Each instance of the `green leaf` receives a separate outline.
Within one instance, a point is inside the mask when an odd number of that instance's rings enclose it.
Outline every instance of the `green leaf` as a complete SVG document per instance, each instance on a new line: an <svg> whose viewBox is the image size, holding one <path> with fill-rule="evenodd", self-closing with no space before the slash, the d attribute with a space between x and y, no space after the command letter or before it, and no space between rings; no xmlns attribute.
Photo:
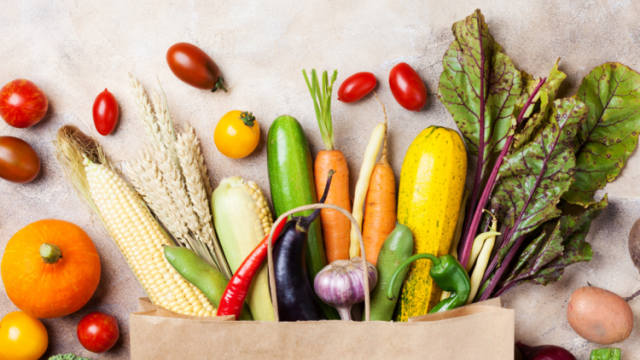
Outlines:
<svg viewBox="0 0 640 360"><path fill-rule="evenodd" d="M546 229L528 245L519 257L515 267L505 281L507 283L517 281L534 273L539 269L560 255L563 250L562 242L562 238L558 236L548 236Z"/></svg>
<svg viewBox="0 0 640 360"><path fill-rule="evenodd" d="M516 239L535 230L541 225L551 219L560 216L561 212L556 207L563 193L567 191L573 179L575 160L573 149L573 142L578 128L585 120L588 110L584 103L573 99L559 99L553 103L548 123L533 140L511 154L506 156L499 172L501 179L491 200L491 207L502 223L512 229L503 252L508 252Z"/></svg>
<svg viewBox="0 0 640 360"><path fill-rule="evenodd" d="M484 175L492 153L500 151L512 127L511 116L522 90L522 76L509 58L502 51L501 47L489 33L488 27L480 11L476 10L472 15L461 21L454 23L453 28L455 39L444 56L443 61L444 70L440 78L438 97L450 113L464 137L470 152L475 155L481 154L478 167ZM483 136L480 135L481 129L485 130Z"/></svg>
<svg viewBox="0 0 640 360"><path fill-rule="evenodd" d="M570 203L586 206L594 202L593 197L595 191L602 188L617 177L637 144L640 125L640 74L619 63L607 63L593 69L584 79L578 91L577 98L586 104L590 109L587 120L579 130L575 147L577 156L576 180L564 197Z"/></svg>
<svg viewBox="0 0 640 360"><path fill-rule="evenodd" d="M546 82L539 90L538 97L540 104L539 111L534 114L531 118L527 120L522 129L518 129L514 137L513 149L518 149L531 140L540 130L545 124L550 113L551 105L555 100L559 87L566 77L566 74L558 70L558 66L560 59L558 59L550 72ZM530 94L532 91L528 85L526 91ZM524 98L523 103L528 99Z"/></svg>
<svg viewBox="0 0 640 360"><path fill-rule="evenodd" d="M558 222L556 229L552 235L553 237L562 239L563 252L559 256L542 267L537 269L532 269L531 274L524 274L518 277L517 281L523 281L546 285L560 280L566 267L572 264L584 261L590 261L593 254L590 244L585 241L592 222L602 211L608 204L608 198L606 195L603 199L588 208L578 215L563 215Z"/></svg>

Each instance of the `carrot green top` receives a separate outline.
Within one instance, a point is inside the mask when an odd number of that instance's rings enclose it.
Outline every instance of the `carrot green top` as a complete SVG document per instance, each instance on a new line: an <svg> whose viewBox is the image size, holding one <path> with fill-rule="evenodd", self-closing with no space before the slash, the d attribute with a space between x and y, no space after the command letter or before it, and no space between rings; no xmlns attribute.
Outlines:
<svg viewBox="0 0 640 360"><path fill-rule="evenodd" d="M311 94L314 103L315 111L321 133L326 150L333 150L334 142L334 138L331 114L331 104L332 88L337 76L337 69L333 74L331 78L331 83L329 84L327 71L324 71L322 77L322 86L321 88L317 76L316 69L311 69L311 83L305 70L302 71L307 85Z"/></svg>

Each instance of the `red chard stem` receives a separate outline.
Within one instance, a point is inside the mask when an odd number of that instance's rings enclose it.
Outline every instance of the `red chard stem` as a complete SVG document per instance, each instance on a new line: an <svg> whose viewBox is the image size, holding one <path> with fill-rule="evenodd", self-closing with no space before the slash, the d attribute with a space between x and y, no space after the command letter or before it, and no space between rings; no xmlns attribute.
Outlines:
<svg viewBox="0 0 640 360"><path fill-rule="evenodd" d="M460 263L466 267L471 251L482 217L484 209L493 191L498 179L499 170L502 165L504 158L507 154L513 142L515 134L511 134L507 139L495 164L479 201L475 207L473 214L473 219L466 235L465 240L462 247ZM521 124L528 109L532 105L533 101L542 85L546 82L546 78L542 78L531 94L520 112L516 122L516 126ZM478 175L482 172L480 166L476 171L476 184L478 181ZM481 126L481 138L484 130ZM479 154L479 162L482 161Z"/></svg>

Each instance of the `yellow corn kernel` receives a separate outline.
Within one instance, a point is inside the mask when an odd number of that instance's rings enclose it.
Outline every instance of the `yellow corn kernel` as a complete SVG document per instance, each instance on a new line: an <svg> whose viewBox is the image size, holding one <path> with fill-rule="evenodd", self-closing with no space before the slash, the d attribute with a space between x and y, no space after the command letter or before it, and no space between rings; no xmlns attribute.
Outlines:
<svg viewBox="0 0 640 360"><path fill-rule="evenodd" d="M132 269L152 301L156 304L185 315L198 315L201 309L207 309L210 313L215 309L199 290L186 282L163 257L162 246L171 244L168 239L136 194L124 181L121 177L108 167L85 159L84 163L87 181L91 193L91 197L103 218L109 231Z"/></svg>

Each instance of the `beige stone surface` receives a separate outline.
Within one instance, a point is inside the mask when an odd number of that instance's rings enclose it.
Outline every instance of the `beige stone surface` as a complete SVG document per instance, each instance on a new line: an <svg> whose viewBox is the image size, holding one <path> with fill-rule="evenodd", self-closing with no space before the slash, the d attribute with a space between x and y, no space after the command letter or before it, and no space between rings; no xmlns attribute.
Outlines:
<svg viewBox="0 0 640 360"><path fill-rule="evenodd" d="M88 305L74 315L45 322L52 342L48 354L67 352L89 355L75 339L75 326L83 315L95 309L117 315L123 334L115 350L92 358L128 358L128 316L143 293L116 247L97 221L80 205L54 158L52 141L59 126L71 123L95 135L91 114L94 97L107 87L120 102L121 122L113 136L98 139L114 160L130 160L144 145L144 136L127 83L127 71L137 76L149 90L161 82L177 125L190 122L200 137L214 183L227 176L240 175L256 181L268 192L265 143L262 139L255 154L241 160L228 160L217 151L211 137L217 120L231 109L252 110L262 124L263 139L272 120L280 114L290 114L302 122L315 154L322 146L312 106L301 72L302 68L339 69L338 83L357 71L372 71L380 81L377 90L389 113L391 162L397 177L407 148L417 133L429 125L456 126L435 96L443 55L452 40L451 25L481 7L493 34L519 69L542 77L559 56L562 60L560 68L569 75L562 91L566 96L574 94L582 79L593 67L608 61L618 61L640 71L640 2L630 0L518 1L463 0L459 1L414 0L360 1L45 1L5 1L0 2L0 84L18 78L28 78L40 86L50 98L50 116L40 124L28 130L13 129L0 122L0 134L17 136L31 143L43 159L43 173L31 184L17 185L0 181L0 256L8 239L23 226L40 219L55 218L71 221L83 227L93 239L102 258L103 272L100 287ZM561 282L547 287L524 285L504 297L508 306L517 309L516 338L532 344L552 343L566 346L583 360L595 345L579 338L565 322L566 303L573 289L589 283L626 295L640 287L639 277L626 252L627 233L636 217L640 216L639 155L632 156L620 179L606 187L612 204L595 223L589 238L596 252L592 262L571 267ZM371 96L353 105L334 101L333 112L337 144L347 157L354 187L366 143L374 126L383 119L381 109ZM169 46L180 41L192 42L208 52L220 66L229 85L229 93L210 93L189 87L175 78L166 65L165 53ZM402 61L411 64L425 80L430 96L426 108L417 114L406 111L395 102L388 88L387 75L392 66ZM640 358L638 328L622 346L625 359ZM0 285L0 315L16 310ZM631 306L640 313L639 299Z"/></svg>

